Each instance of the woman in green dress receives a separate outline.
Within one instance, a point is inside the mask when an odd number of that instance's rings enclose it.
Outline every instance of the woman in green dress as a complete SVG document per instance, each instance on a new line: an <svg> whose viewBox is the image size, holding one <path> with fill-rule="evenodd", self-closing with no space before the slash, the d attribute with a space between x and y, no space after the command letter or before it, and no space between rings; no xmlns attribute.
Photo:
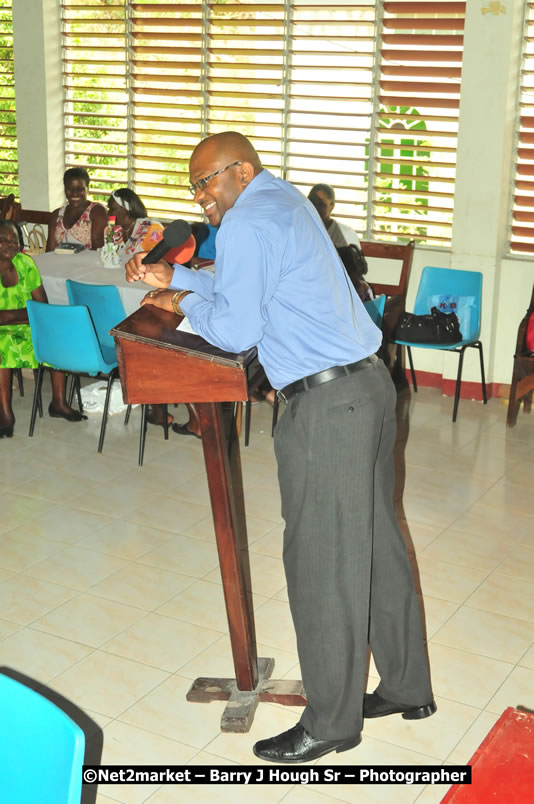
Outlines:
<svg viewBox="0 0 534 804"><path fill-rule="evenodd" d="M21 253L21 242L18 227L12 221L0 220L0 438L12 437L15 419L12 408L12 368L36 368L38 364L34 354L26 306L26 302L30 299L44 303L48 301L37 266L31 257ZM63 418L69 421L78 421L88 418L69 406L66 400L64 373L54 370L51 372L52 392L52 401L49 407L49 415L55 418Z"/></svg>

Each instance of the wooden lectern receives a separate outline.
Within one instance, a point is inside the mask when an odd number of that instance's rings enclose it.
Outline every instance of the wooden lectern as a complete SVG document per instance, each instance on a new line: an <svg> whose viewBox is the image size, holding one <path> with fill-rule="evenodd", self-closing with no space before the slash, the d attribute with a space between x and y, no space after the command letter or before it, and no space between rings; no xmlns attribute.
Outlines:
<svg viewBox="0 0 534 804"><path fill-rule="evenodd" d="M124 399L127 404L154 404L172 401L195 403L201 426L203 448L223 586L236 679L197 678L186 696L188 701L229 700L221 721L222 731L248 732L259 701L270 701L288 705L306 705L302 681L270 680L275 663L273 658L257 658L239 445L235 427L227 427L220 403L247 400L246 367L255 354L255 350L235 355L225 352L209 344L199 336L177 330L181 317L152 306L144 306L112 330L115 340Z"/></svg>

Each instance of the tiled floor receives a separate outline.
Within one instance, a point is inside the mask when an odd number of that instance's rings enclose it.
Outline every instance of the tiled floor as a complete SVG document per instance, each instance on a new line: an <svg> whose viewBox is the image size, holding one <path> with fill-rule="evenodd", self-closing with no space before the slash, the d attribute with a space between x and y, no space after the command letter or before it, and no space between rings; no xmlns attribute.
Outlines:
<svg viewBox="0 0 534 804"><path fill-rule="evenodd" d="M251 743L294 725L299 711L260 703L250 734L232 735L219 732L223 703L187 704L185 694L194 677L233 675L200 442L173 435L166 444L160 428L149 428L144 468L137 468L138 412L125 429L120 414L110 419L103 455L96 454L99 418L77 425L47 418L37 422L35 438L27 438L31 383L23 401L15 393L16 437L0 442L0 663L28 676L80 706L104 730L103 764L256 764ZM457 424L451 422L452 400L424 388L415 397L404 391L399 400L398 510L411 551L416 557L425 610L430 657L438 711L433 718L415 723L395 717L366 722L362 745L350 752L323 758L319 764L420 764L465 763L507 705L534 705L534 416L520 416L515 430L505 429L506 405L494 399L487 406L462 400ZM251 445L242 451L259 655L276 658L276 677L300 676L281 560L282 527L270 428L270 410L265 403L254 406ZM287 804L327 804L331 800L362 803L386 801L435 803L446 793L443 787L294 786L246 787L101 786L97 801L142 802L283 802ZM371 662L369 687L376 685L376 672Z"/></svg>

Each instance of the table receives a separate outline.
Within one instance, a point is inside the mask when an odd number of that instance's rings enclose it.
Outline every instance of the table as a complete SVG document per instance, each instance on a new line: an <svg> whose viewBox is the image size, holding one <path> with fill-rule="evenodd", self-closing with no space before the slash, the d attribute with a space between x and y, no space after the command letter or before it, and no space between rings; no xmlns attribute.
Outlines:
<svg viewBox="0 0 534 804"><path fill-rule="evenodd" d="M139 308L140 302L150 288L142 282L130 283L125 280L124 266L114 269L105 269L99 263L97 252L89 249L79 253L71 255L58 255L53 252L49 252L32 256L40 272L49 302L53 304L68 304L67 292L65 282L67 278L90 284L116 285L128 316Z"/></svg>

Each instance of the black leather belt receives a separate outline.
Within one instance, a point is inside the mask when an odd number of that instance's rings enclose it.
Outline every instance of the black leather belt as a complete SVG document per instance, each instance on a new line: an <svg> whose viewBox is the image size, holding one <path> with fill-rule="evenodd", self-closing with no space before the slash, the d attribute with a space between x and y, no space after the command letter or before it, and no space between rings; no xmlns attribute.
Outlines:
<svg viewBox="0 0 534 804"><path fill-rule="evenodd" d="M277 391L277 395L280 400L287 404L294 395L304 392L312 388L331 381L342 376L346 376L375 364L378 360L375 354L358 361L344 366L335 366L312 375L305 377L294 382Z"/></svg>

